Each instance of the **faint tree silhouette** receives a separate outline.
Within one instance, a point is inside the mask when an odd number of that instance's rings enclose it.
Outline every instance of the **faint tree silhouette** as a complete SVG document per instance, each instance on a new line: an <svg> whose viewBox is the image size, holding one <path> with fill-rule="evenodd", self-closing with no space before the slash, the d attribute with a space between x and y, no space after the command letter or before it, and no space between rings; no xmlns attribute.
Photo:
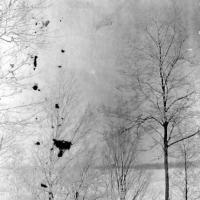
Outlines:
<svg viewBox="0 0 200 200"><path fill-rule="evenodd" d="M105 163L108 169L107 170L110 175L111 198L115 200L118 196L121 200L129 199L138 200L142 198L146 191L149 181L150 176L146 173L144 169L138 170L134 168L138 162L137 157L140 144L140 140L141 136L138 131L137 117L133 126L133 115L137 113L132 112L127 101L125 101L123 97L117 97L118 99L117 105L114 107L110 107L104 106L103 111L107 127L104 132L105 150L103 151ZM114 195L117 190L117 197Z"/></svg>

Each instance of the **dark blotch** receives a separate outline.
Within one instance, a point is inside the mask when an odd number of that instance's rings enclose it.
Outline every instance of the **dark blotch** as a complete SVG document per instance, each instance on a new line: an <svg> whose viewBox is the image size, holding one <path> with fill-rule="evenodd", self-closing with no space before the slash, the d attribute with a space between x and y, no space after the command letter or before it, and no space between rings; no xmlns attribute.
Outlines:
<svg viewBox="0 0 200 200"><path fill-rule="evenodd" d="M51 191L47 192L49 193L49 199L54 199L54 196L52 192Z"/></svg>
<svg viewBox="0 0 200 200"><path fill-rule="evenodd" d="M33 90L37 90L38 89L38 85L36 84L34 84L33 88L32 86Z"/></svg>
<svg viewBox="0 0 200 200"><path fill-rule="evenodd" d="M49 25L50 21L48 20L44 21L46 22L42 22L43 26L46 27Z"/></svg>
<svg viewBox="0 0 200 200"><path fill-rule="evenodd" d="M41 182L41 187L46 188L47 188L47 185L42 183Z"/></svg>
<svg viewBox="0 0 200 200"><path fill-rule="evenodd" d="M70 150L70 149L72 145L71 141L60 140L54 139L53 140L54 146L56 146L59 150L58 157L62 157L64 153L66 150Z"/></svg>
<svg viewBox="0 0 200 200"><path fill-rule="evenodd" d="M55 108L58 109L59 109L59 104L55 104Z"/></svg>
<svg viewBox="0 0 200 200"><path fill-rule="evenodd" d="M34 66L34 70L35 70L37 66L37 62L38 56L34 56L34 64L33 62Z"/></svg>

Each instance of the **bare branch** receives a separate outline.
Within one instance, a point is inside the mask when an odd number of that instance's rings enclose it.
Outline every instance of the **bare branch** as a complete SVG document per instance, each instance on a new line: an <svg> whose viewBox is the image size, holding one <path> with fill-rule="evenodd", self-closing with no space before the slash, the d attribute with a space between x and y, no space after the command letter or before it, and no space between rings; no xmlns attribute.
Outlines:
<svg viewBox="0 0 200 200"><path fill-rule="evenodd" d="M200 130L197 130L196 132L188 136L186 136L180 139L169 144L168 143L168 147L169 147L182 141L190 138L195 136L196 135L200 133Z"/></svg>

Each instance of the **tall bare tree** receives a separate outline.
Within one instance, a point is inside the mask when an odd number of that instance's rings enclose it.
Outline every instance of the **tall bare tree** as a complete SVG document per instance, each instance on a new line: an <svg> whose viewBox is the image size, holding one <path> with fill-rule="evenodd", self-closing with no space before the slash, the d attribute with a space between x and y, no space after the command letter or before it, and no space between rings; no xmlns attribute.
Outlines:
<svg viewBox="0 0 200 200"><path fill-rule="evenodd" d="M146 131L151 132L157 135L154 139L156 143L161 145L163 150L164 158L165 182L165 200L169 200L169 167L168 154L169 148L180 142L193 136L199 133L199 130L191 133L182 138L177 131L177 126L184 122L185 119L192 117L190 112L195 94L194 86L192 80L190 64L190 60L187 52L188 38L187 31L184 26L184 22L179 11L173 7L170 11L164 7L162 14L152 18L142 25L141 40L135 44L135 63L134 67L130 67L128 73L126 70L127 77L129 76L138 81L138 86L145 101L143 112L145 116L141 118L142 121L147 123Z"/></svg>

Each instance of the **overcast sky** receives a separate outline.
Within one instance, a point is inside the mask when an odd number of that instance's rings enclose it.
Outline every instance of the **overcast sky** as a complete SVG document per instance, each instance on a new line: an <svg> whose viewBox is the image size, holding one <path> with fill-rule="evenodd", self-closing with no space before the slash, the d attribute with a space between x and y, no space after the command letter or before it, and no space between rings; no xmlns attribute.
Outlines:
<svg viewBox="0 0 200 200"><path fill-rule="evenodd" d="M115 79L116 68L119 67L119 56L125 52L126 44L126 34L131 34L135 32L134 27L134 22L138 16L146 15L148 8L158 6L165 1L161 0L142 0L138 1L132 0L103 0L99 1L95 0L59 0L52 3L52 6L47 9L47 16L50 20L49 28L50 34L47 38L49 45L41 47L41 51L39 59L41 68L45 68L45 75L41 79L48 79L52 76L46 76L47 71L50 74L58 72L58 68L56 66L61 65L66 68L70 68L80 73L79 79L87 94L92 94L94 99L104 99L109 98L110 89L116 80ZM185 16L185 20L188 21L188 32L192 35L190 51L196 50L199 46L199 36L198 31L200 27L197 10L198 1L194 1L193 4L186 1L180 1L184 8ZM61 48L66 50L64 54L60 53Z"/></svg>

